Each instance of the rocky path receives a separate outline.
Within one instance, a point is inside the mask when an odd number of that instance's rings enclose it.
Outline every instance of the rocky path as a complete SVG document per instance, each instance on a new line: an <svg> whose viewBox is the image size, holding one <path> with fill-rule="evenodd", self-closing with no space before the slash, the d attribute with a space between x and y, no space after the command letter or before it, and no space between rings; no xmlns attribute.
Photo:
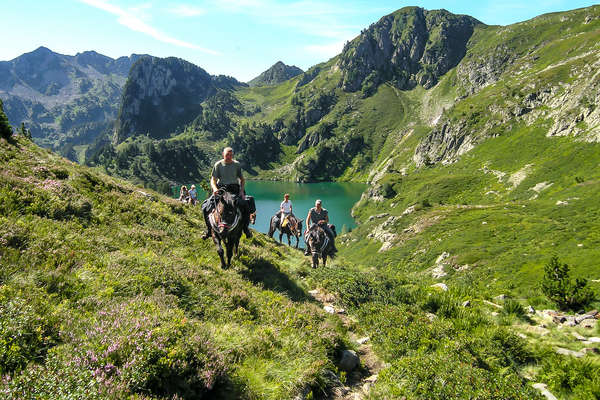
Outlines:
<svg viewBox="0 0 600 400"><path fill-rule="evenodd" d="M351 317L347 315L344 309L335 306L335 295L324 293L317 289L308 291L314 298L322 304L325 311L338 316L349 331L349 336L352 341L358 345L358 350L355 354L353 351L348 351L344 354L340 363L340 369L347 369L346 381L334 389L332 395L331 399L336 400L357 400L365 398L371 387L376 381L380 370L385 367L385 363L374 353L369 337L359 337L353 330L355 322Z"/></svg>

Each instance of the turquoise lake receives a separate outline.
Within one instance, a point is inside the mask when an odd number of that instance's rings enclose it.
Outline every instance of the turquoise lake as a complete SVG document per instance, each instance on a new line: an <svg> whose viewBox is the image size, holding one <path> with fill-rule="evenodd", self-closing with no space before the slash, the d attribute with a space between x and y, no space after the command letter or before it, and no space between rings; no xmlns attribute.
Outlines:
<svg viewBox="0 0 600 400"><path fill-rule="evenodd" d="M366 189L366 185L361 183L336 182L318 183L304 183L261 181L246 181L246 193L255 197L257 212L256 224L252 228L264 233L268 232L270 219L277 211L285 193L289 193L293 208L293 213L301 219L305 219L309 209L313 207L316 199L322 199L322 206L328 210L330 222L336 226L337 232L341 234L344 224L349 231L357 225L351 215L351 210L354 204L360 199L362 192ZM283 242L287 243L285 235ZM275 237L278 239L278 233Z"/></svg>
<svg viewBox="0 0 600 400"><path fill-rule="evenodd" d="M322 199L322 206L328 210L330 222L336 226L336 229L339 235L345 227L349 231L357 225L351 215L351 210L353 206L360 198L367 185L360 183L338 182L316 183L301 183L266 181L256 181L246 180L246 193L254 196L257 210L256 224L250 227L260 232L267 233L269 228L270 219L277 211L285 193L289 193L293 206L293 213L301 219L305 220L309 209L313 207L316 199ZM180 187L173 187L173 197L178 197ZM199 192L200 202L203 198L203 194ZM305 243L301 239L300 247ZM278 232L274 237L278 240ZM287 243L285 235L283 243Z"/></svg>

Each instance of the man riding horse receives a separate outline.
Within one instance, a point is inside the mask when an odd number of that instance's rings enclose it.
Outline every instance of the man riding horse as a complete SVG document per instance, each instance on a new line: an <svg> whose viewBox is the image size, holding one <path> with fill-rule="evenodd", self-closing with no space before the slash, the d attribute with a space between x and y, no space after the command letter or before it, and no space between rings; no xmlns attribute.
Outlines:
<svg viewBox="0 0 600 400"><path fill-rule="evenodd" d="M310 209L306 218L306 229L305 234L308 233L313 224L317 224L321 228L322 228L329 237L331 242L331 248L334 253L337 252L334 241L335 235L331 229L328 224L329 222L328 211L322 207L322 203L319 198L315 203L315 207ZM307 241L306 243L305 255L310 255L311 251L310 246Z"/></svg>
<svg viewBox="0 0 600 400"><path fill-rule="evenodd" d="M238 196L237 201L238 206L242 214L242 228L247 238L251 238L252 234L249 229L250 215L250 207L246 200L244 187L245 181L243 177L240 163L233 159L233 149L227 146L223 151L223 159L216 162L212 170L210 184L213 194L208 200L208 204L214 201L214 196L217 196L220 190L224 190L234 195ZM207 229L202 238L205 239L211 237L211 225L209 217L210 210L203 206L203 211Z"/></svg>

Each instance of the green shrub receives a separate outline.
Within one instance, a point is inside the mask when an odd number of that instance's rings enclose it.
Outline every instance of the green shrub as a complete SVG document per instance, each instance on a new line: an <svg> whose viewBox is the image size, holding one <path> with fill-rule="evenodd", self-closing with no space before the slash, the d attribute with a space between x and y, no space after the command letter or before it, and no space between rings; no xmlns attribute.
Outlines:
<svg viewBox="0 0 600 400"><path fill-rule="evenodd" d="M556 303L558 307L564 310L569 309L578 309L587 305L594 300L594 293L587 285L587 280L583 278L578 278L572 283L569 274L569 267L566 263L562 265L555 254L544 268L544 276L541 285L543 293L551 300Z"/></svg>
<svg viewBox="0 0 600 400"><path fill-rule="evenodd" d="M42 361L47 351L57 340L56 329L48 307L43 301L39 292L35 294L36 300L22 298L19 292L8 287L3 287L0 291L0 374L9 373L23 369L31 360Z"/></svg>
<svg viewBox="0 0 600 400"><path fill-rule="evenodd" d="M2 137L8 140L11 137L12 133L12 128L9 123L8 119L3 109L3 104L1 98L0 100L0 137Z"/></svg>
<svg viewBox="0 0 600 400"><path fill-rule="evenodd" d="M477 361L464 352L457 352L453 347L441 349L433 354L423 354L419 353L394 361L391 367L381 372L373 394L375 398L439 399L540 399L542 395L538 393L513 371L508 370L503 374L479 367Z"/></svg>
<svg viewBox="0 0 600 400"><path fill-rule="evenodd" d="M523 319L526 315L526 313L524 308L518 301L511 299L507 299L504 303L504 305L502 311L503 314L517 317Z"/></svg>
<svg viewBox="0 0 600 400"><path fill-rule="evenodd" d="M555 354L551 354L543 360L541 370L537 378L549 385L550 390L556 394L563 393L572 393L572 399L600 399L600 366L587 358L580 359L568 357L563 357Z"/></svg>

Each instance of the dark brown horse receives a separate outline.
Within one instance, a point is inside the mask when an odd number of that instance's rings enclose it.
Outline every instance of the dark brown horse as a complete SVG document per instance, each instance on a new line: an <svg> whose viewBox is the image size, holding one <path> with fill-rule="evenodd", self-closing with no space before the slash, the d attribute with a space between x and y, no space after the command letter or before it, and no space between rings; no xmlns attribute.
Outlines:
<svg viewBox="0 0 600 400"><path fill-rule="evenodd" d="M221 262L221 266L223 269L231 267L231 259L234 254L237 256L240 238L242 233L242 216L240 208L237 206L235 196L221 189L215 197L215 205L214 209L209 215L209 219L211 224L213 241L217 245L217 249ZM221 245L221 240L225 244L227 255L227 262L225 262L224 251Z"/></svg>
<svg viewBox="0 0 600 400"><path fill-rule="evenodd" d="M310 246L311 254L311 264L312 268L317 268L319 264L319 256L323 261L323 266L326 266L327 257L334 258L335 254L333 243L334 239L330 238L324 230L317 224L312 224L305 234L305 242Z"/></svg>
<svg viewBox="0 0 600 400"><path fill-rule="evenodd" d="M292 246L290 236L294 236L296 239L296 248L298 248L299 240L301 236L302 228L302 224L303 220L300 220L292 214L290 214L287 219L287 223L283 226L283 221L280 221L280 218L276 215L273 216L270 221L270 225L268 235L272 238L274 233L278 228L280 232L279 237L280 243L282 243L282 238L285 233L287 235L288 245Z"/></svg>

